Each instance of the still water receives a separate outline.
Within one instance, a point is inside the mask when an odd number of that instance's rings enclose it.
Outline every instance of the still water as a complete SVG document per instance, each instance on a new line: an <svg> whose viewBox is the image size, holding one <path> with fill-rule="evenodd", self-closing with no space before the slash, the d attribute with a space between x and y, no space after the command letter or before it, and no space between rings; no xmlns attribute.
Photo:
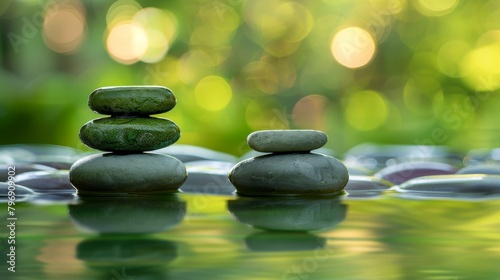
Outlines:
<svg viewBox="0 0 500 280"><path fill-rule="evenodd" d="M8 271L9 248L6 230L2 230L1 251L2 268L0 279L90 279L123 280L158 279L386 279L500 279L500 200L493 197L459 198L402 197L390 192L383 195L312 198L269 198L253 199L234 196L219 196L181 193L175 196L157 197L70 199L21 202L16 203L16 230L15 272ZM2 220L7 225L7 204L3 203Z"/></svg>

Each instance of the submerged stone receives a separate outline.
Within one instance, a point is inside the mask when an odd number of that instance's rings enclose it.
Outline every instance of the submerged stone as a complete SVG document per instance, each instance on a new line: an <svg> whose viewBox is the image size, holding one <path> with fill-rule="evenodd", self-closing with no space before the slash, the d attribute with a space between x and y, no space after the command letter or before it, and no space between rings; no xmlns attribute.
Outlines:
<svg viewBox="0 0 500 280"><path fill-rule="evenodd" d="M75 189L71 184L69 180L69 171L65 170L56 170L54 171L37 171L24 173L16 176L15 178L17 183L24 186L29 188L39 193L75 193Z"/></svg>
<svg viewBox="0 0 500 280"><path fill-rule="evenodd" d="M348 180L349 175L345 166L335 158L325 155L309 153L295 153L293 154L265 155L245 160L235 165L229 174L229 179L238 191L238 193L249 195L297 194L323 194L338 193L342 191Z"/></svg>
<svg viewBox="0 0 500 280"><path fill-rule="evenodd" d="M118 154L107 153L88 156L81 159L74 164L70 170L69 178L74 187L78 190L78 195L93 195L109 193L169 193L176 192L181 185L186 180L187 174L184 164L174 157L149 153L133 154Z"/></svg>
<svg viewBox="0 0 500 280"><path fill-rule="evenodd" d="M480 194L491 193L500 193L500 175L462 174L460 175L451 175L431 176L427 176L413 179L405 182L395 189L402 192L410 191L413 192L425 192L448 193L469 193L473 194L476 193Z"/></svg>
<svg viewBox="0 0 500 280"><path fill-rule="evenodd" d="M254 132L249 135L247 139L247 143L253 150L261 152L275 152L279 153L288 152L308 152L312 150L317 149L323 146L327 143L328 139L327 135L324 132L316 130L298 130L263 130Z"/></svg>
<svg viewBox="0 0 500 280"><path fill-rule="evenodd" d="M90 121L83 125L79 134L81 142L89 147L103 151L122 152L136 152L156 150L170 145L176 142L180 137L180 131L176 124L168 119L148 117L142 118L131 118L109 117Z"/></svg>
<svg viewBox="0 0 500 280"><path fill-rule="evenodd" d="M477 164L475 165L471 165L463 168L457 171L456 174L485 174L496 175L500 175L500 165L498 164Z"/></svg>
<svg viewBox="0 0 500 280"><path fill-rule="evenodd" d="M15 174L15 176L28 172L39 171L56 171L57 169L52 167L40 164L25 163L22 163L18 164L7 164L9 165L0 164L0 181L7 181L9 177L13 177L8 175L10 171L10 174Z"/></svg>
<svg viewBox="0 0 500 280"><path fill-rule="evenodd" d="M113 86L99 88L93 91L89 96L88 105L90 109L98 113L116 116L142 116L167 112L176 106L176 98L170 89L160 86Z"/></svg>
<svg viewBox="0 0 500 280"><path fill-rule="evenodd" d="M9 191L13 192L15 198L23 197L28 196L35 195L36 193L32 190L24 186L16 184L12 186L7 183L1 182L0 183L0 198L9 197L11 196L9 192Z"/></svg>
<svg viewBox="0 0 500 280"><path fill-rule="evenodd" d="M430 162L416 161L414 162L406 162L393 165L387 167L374 174L375 177L383 179L397 185L414 178L425 176L454 174L458 169L452 165L444 163L434 162Z"/></svg>

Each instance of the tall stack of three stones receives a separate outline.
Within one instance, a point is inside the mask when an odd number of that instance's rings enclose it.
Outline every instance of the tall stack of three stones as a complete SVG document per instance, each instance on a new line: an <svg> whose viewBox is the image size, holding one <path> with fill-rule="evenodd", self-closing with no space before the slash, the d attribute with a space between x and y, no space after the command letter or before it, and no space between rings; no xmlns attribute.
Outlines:
<svg viewBox="0 0 500 280"><path fill-rule="evenodd" d="M97 89L90 94L88 104L94 112L112 116L92 120L82 126L79 135L81 141L88 147L111 153L102 153L85 157L74 163L70 170L70 181L77 190L79 195L106 193L168 193L175 192L187 178L186 168L182 162L171 156L143 152L159 149L175 143L180 137L180 131L175 123L167 119L149 116L170 111L176 104L175 96L168 88L159 86L127 86L123 87L105 87Z"/></svg>

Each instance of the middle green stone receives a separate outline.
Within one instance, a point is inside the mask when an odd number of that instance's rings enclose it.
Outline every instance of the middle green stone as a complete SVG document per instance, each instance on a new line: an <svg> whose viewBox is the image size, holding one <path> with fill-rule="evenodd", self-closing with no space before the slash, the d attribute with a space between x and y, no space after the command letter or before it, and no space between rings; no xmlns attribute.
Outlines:
<svg viewBox="0 0 500 280"><path fill-rule="evenodd" d="M90 121L83 125L80 131L79 136L82 142L89 147L103 151L120 152L137 152L155 150L168 146L176 142L180 137L180 131L177 125L173 122L167 119L150 117L129 117L125 118L121 117L108 117Z"/></svg>

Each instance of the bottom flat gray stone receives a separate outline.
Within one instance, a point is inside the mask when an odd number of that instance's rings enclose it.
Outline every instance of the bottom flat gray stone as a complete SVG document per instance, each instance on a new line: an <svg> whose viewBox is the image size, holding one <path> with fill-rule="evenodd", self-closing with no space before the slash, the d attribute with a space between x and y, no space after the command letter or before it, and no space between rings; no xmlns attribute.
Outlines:
<svg viewBox="0 0 500 280"><path fill-rule="evenodd" d="M292 153L288 154L276 154L260 156L248 159L241 162L234 166L229 175L230 182L236 187L239 194L252 195L295 194L324 194L337 193L341 192L348 181L349 177L346 167L339 161L332 157L320 154L308 153Z"/></svg>
<svg viewBox="0 0 500 280"><path fill-rule="evenodd" d="M79 195L106 193L167 193L176 192L186 179L187 175L186 169L183 163L174 157L150 153L130 154L123 155L119 154L106 153L88 156L79 160L71 167L69 176L70 181L77 190Z"/></svg>

